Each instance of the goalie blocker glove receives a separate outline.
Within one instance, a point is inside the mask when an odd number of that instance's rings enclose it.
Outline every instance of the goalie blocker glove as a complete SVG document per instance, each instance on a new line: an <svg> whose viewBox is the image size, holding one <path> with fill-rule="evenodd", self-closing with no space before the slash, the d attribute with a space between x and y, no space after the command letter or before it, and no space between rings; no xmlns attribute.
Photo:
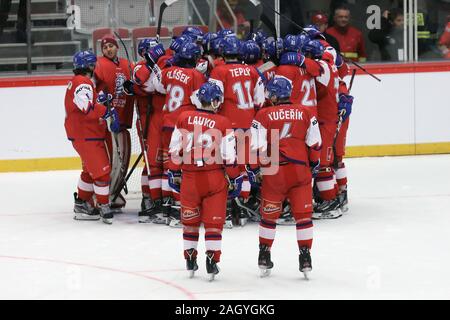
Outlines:
<svg viewBox="0 0 450 320"><path fill-rule="evenodd" d="M108 127L110 131L116 133L120 132L120 126L119 117L117 112L118 111L113 108L110 108L112 109L106 111L102 118L107 121Z"/></svg>
<svg viewBox="0 0 450 320"><path fill-rule="evenodd" d="M237 177L232 179L230 178L229 180L230 182L228 194L228 199L232 199L238 197L241 192L243 180L243 175L241 175Z"/></svg>
<svg viewBox="0 0 450 320"><path fill-rule="evenodd" d="M285 52L287 53L283 53L280 59L280 65L296 65L300 67L302 67L304 64L305 60L305 56L300 53L292 52Z"/></svg>
<svg viewBox="0 0 450 320"><path fill-rule="evenodd" d="M168 180L169 186L177 192L180 193L181 179L182 174L181 171L178 171L168 170L167 175L168 173Z"/></svg>
<svg viewBox="0 0 450 320"><path fill-rule="evenodd" d="M342 116L342 121L345 122L346 120L350 115L352 111L352 106L354 98L353 96L345 94L340 94L339 97L338 110L339 112Z"/></svg>

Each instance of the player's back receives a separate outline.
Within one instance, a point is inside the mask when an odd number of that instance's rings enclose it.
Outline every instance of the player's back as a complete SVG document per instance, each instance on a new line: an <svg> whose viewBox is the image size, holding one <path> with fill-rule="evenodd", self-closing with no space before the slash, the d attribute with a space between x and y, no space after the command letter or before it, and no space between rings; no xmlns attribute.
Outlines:
<svg viewBox="0 0 450 320"><path fill-rule="evenodd" d="M295 65L279 65L276 70L276 75L285 77L292 81L292 94L290 99L293 104L297 104L301 105L305 107L316 107L317 105L315 80L306 70Z"/></svg>
<svg viewBox="0 0 450 320"><path fill-rule="evenodd" d="M318 119L320 123L336 123L338 116L338 110L337 106L339 101L339 75L337 67L334 64L327 61L322 60L318 63L320 63L323 71L320 77L316 77L317 97L317 109Z"/></svg>
<svg viewBox="0 0 450 320"><path fill-rule="evenodd" d="M204 171L224 168L224 164L229 162L234 163L235 153L234 144L234 136L230 121L223 116L211 112L199 110L185 111L181 113L177 120L176 127L173 133L170 148L170 154L183 152L183 162L182 169L188 171Z"/></svg>
<svg viewBox="0 0 450 320"><path fill-rule="evenodd" d="M257 126L266 130L266 141L260 141L259 145L261 148L261 143L266 145L270 150L274 143L278 142L279 146L280 162L285 161L300 164L308 164L308 148L314 145L314 140L319 140L318 137L312 137L309 128L312 126L317 126L317 121L314 115L314 109L294 104L284 104L279 106L266 107L259 111L254 122ZM276 133L278 137L274 136Z"/></svg>
<svg viewBox="0 0 450 320"><path fill-rule="evenodd" d="M210 77L210 81L214 82L221 88L224 93L224 101L221 107L220 114L231 120L233 128L239 128L246 129L250 128L253 119L255 115L255 106L263 105L264 99L264 87L261 79L257 71L251 66L235 63L230 63L218 66L212 70Z"/></svg>

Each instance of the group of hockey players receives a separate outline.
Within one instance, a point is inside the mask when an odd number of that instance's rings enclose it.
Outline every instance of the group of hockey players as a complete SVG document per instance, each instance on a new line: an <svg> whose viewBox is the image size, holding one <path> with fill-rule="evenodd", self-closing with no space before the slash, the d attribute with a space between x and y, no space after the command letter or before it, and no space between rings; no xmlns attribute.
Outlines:
<svg viewBox="0 0 450 320"><path fill-rule="evenodd" d="M230 29L204 34L197 27L187 27L181 36L174 38L167 49L153 37L139 41L137 52L142 59L136 64L118 57L119 44L113 35L107 35L101 39L102 57L97 57L89 50L74 54L74 76L68 86L65 99L66 115L65 126L67 134L82 161L83 167L75 197L75 220L100 220L108 224L126 203L121 194L130 159L130 130L135 107L144 164L142 175L142 199L139 221L182 227L186 265L192 276L197 269L197 247L201 223L205 228L206 267L211 280L219 271L217 264L221 258L222 228L245 224L249 220L259 222L259 266L263 275L269 274L273 264L270 255L277 224L292 224L296 226L299 251L299 269L306 275L312 268L310 252L313 236L313 219L331 219L340 217L347 209L347 180L344 162L345 142L353 99L343 79L348 73L348 66L315 26L308 26L299 34L276 39L259 30L250 34L246 40L239 40Z"/></svg>

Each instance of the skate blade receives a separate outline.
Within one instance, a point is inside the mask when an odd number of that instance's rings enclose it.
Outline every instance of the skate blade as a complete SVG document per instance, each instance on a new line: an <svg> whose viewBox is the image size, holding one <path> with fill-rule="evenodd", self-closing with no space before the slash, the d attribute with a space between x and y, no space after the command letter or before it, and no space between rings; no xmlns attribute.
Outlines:
<svg viewBox="0 0 450 320"><path fill-rule="evenodd" d="M179 220L171 220L169 224L170 227L175 228L182 228L183 226Z"/></svg>
<svg viewBox="0 0 450 320"><path fill-rule="evenodd" d="M152 223L153 221L153 219L146 217L148 218L139 218L138 222L141 223L145 224L148 223Z"/></svg>
<svg viewBox="0 0 450 320"><path fill-rule="evenodd" d="M195 270L188 270L189 276L189 278L192 278L190 279L194 278L195 274Z"/></svg>
<svg viewBox="0 0 450 320"><path fill-rule="evenodd" d="M232 229L233 227L232 221L226 221L224 225L224 228L228 229Z"/></svg>
<svg viewBox="0 0 450 320"><path fill-rule="evenodd" d="M271 269L268 269L260 268L260 277L262 278L270 276L271 272Z"/></svg>
<svg viewBox="0 0 450 320"><path fill-rule="evenodd" d="M312 218L312 219L317 220L336 219L342 216L342 212L339 210L335 210L325 213L313 213Z"/></svg>
<svg viewBox="0 0 450 320"><path fill-rule="evenodd" d="M208 276L208 281L211 282L215 280L215 278L216 274L212 273L209 273Z"/></svg>
<svg viewBox="0 0 450 320"><path fill-rule="evenodd" d="M76 213L73 219L79 221L98 221L100 219L100 215L91 215L79 213Z"/></svg>
<svg viewBox="0 0 450 320"><path fill-rule="evenodd" d="M159 217L155 219L152 222L152 223L157 224L169 225L168 224L167 219L165 218L159 218Z"/></svg>
<svg viewBox="0 0 450 320"><path fill-rule="evenodd" d="M240 218L239 220L239 224L242 228L244 226L248 223L248 219L246 218Z"/></svg>
<svg viewBox="0 0 450 320"><path fill-rule="evenodd" d="M113 223L113 219L111 218L102 218L102 222L106 224L111 225Z"/></svg>
<svg viewBox="0 0 450 320"><path fill-rule="evenodd" d="M305 281L306 280L310 280L309 275L312 269L310 268L304 268L301 272L303 273Z"/></svg>

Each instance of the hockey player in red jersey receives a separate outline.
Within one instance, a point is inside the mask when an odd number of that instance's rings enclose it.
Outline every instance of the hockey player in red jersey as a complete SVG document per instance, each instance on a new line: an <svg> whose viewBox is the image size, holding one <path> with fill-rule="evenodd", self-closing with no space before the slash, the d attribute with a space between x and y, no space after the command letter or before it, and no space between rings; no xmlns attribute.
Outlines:
<svg viewBox="0 0 450 320"><path fill-rule="evenodd" d="M257 152L260 158L265 154L279 153L279 161L260 166L261 169L253 165L247 170L252 183L256 183L262 179L261 192L262 197L261 212L261 220L259 228L259 250L258 264L263 277L268 275L273 267L270 254L276 231L276 221L282 213L283 202L288 199L290 203L293 217L296 223L298 248L300 252L299 261L300 271L306 274L312 269L310 253L313 237L312 208L312 175L316 173L319 166L321 139L318 123L313 109L296 104L290 102L292 87L290 80L283 77L277 76L268 82L266 89L266 94L272 105L265 107L259 111L252 125L252 152ZM278 169L275 173L268 171L278 165ZM274 146L278 145L278 149Z"/></svg>
<svg viewBox="0 0 450 320"><path fill-rule="evenodd" d="M113 150L112 136L108 134L106 139L112 165L111 180L111 186L110 191L112 195L120 193L120 187L125 177L129 163L131 152L131 142L129 130L132 126L133 112L133 98L125 94L123 85L125 81L130 79L129 61L123 58L118 58L119 45L113 35L107 34L101 40L101 48L103 56L98 57L93 80L95 84L97 93L109 93L114 97L110 105L118 111L119 118L121 129L117 135L120 152L118 153ZM119 212L126 202L121 194L112 205L113 210ZM121 159L118 159L118 154L120 154Z"/></svg>
<svg viewBox="0 0 450 320"><path fill-rule="evenodd" d="M264 103L264 86L261 78L255 68L241 64L238 60L240 42L235 36L228 36L222 40L221 50L225 60L225 64L218 66L212 70L209 81L216 83L224 93L224 103L219 113L227 118L231 121L233 129L236 130L235 134L240 142L237 147L238 161L241 166L242 172L245 173L245 164L248 159L248 143L246 136L249 130L257 109ZM243 184L241 198L236 200L241 203L247 201L250 193L250 184L246 176ZM239 214L241 222L245 223L247 214L239 207L237 202L233 202L235 216ZM226 226L230 227L229 222Z"/></svg>
<svg viewBox="0 0 450 320"><path fill-rule="evenodd" d="M164 47L157 42L155 38L147 38L141 40L138 45L138 53L142 58L134 68L132 81L126 81L124 85L126 93L135 96L141 123L137 123L138 134L144 134L144 141L146 142L147 158L143 160L148 162L142 171L141 180L141 187L142 193L141 210L138 215L140 223L146 223L154 221L162 221L162 186L163 164L163 155L160 136L162 128L163 108L165 100L165 96L158 93L151 93L153 88L150 84L150 76L154 72L160 73L160 70L165 68L167 60L172 57L165 54Z"/></svg>
<svg viewBox="0 0 450 320"><path fill-rule="evenodd" d="M97 59L91 51L80 51L73 56L74 76L68 85L65 97L65 109L66 113L65 124L66 133L74 148L80 156L83 168L78 184L78 193L75 193L74 220L98 220L101 216L104 222L108 224L112 223L113 215L109 203L109 185L111 168L105 144L107 121L112 132L119 132L120 128L118 113L114 108L108 109L103 104L112 99L112 95L97 95L94 89L94 84L91 80ZM96 209L92 198L95 193L98 209Z"/></svg>
<svg viewBox="0 0 450 320"><path fill-rule="evenodd" d="M162 144L163 152L167 155L171 136L175 126L176 120L181 112L188 110L196 110L191 99L196 99L196 93L200 87L206 80L203 74L195 69L196 65L201 53L199 45L189 42L184 42L174 57L174 65L163 70L160 77L152 73L152 87L158 92L165 95L165 103L163 113ZM179 219L179 211L172 208L173 200L178 201L179 196L177 192L171 192L172 190L168 184L167 175L165 175L162 182L163 196L165 198L165 214L168 224L175 227L180 226ZM164 165L166 170L167 161L165 161Z"/></svg>
<svg viewBox="0 0 450 320"><path fill-rule="evenodd" d="M277 69L277 75L283 76L292 81L292 85L293 87L291 99L292 103L314 108L317 106L315 82L314 77L319 76L321 71L320 66L317 62L312 59L304 57L300 52L302 45L310 39L303 35L298 36L294 35L287 35L284 40L284 51L280 59L280 64Z"/></svg>
<svg viewBox="0 0 450 320"><path fill-rule="evenodd" d="M222 231L226 213L227 194L230 186L233 192L239 193L242 176L239 177L240 171L235 165L235 139L230 120L223 116L216 114L223 100L223 94L218 86L209 82L205 82L198 91L197 110L182 112L178 118L170 143L169 182L174 189L179 189L181 184L181 221L183 226L184 256L186 260L186 266L192 277L198 268L197 261L197 248L199 236L199 230L202 223L205 229L206 267L208 275L211 281L220 270L217 265L220 261L221 255ZM226 174L231 184L227 183Z"/></svg>
<svg viewBox="0 0 450 320"><path fill-rule="evenodd" d="M318 60L322 70L322 74L315 78L317 91L317 116L319 123L322 140L322 147L320 160L321 164L320 169L315 181L319 194L320 198L314 211L314 218L327 219L340 217L342 213L339 208L339 201L337 197L337 185L333 166L334 160L334 153L333 146L336 133L338 118L338 107L339 97L338 93L339 87L339 75L336 65L334 64L335 56L329 52L324 52L324 46L317 40L310 40L302 46L302 51L305 55Z"/></svg>

